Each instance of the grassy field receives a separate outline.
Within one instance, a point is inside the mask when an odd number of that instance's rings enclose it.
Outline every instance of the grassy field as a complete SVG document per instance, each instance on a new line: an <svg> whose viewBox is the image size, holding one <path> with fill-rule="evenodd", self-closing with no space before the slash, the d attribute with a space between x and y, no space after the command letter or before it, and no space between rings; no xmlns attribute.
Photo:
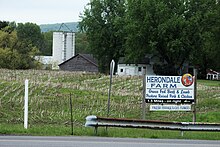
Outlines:
<svg viewBox="0 0 220 147"><path fill-rule="evenodd" d="M107 105L109 82L109 77L101 74L73 73L74 72L52 71L24 70L10 70L0 69L0 134L15 134L38 135L71 135L70 122L70 97L72 98L73 104L74 135L81 135L90 136L94 135L93 128L84 128L85 119L87 115L107 116ZM110 113L110 117L121 118L129 118L140 119L142 116L141 112L142 90L142 77L115 77L113 79ZM220 123L220 81L214 81L198 80L197 90L197 122L209 122ZM125 137L169 138L205 139L211 139L220 140L220 133L194 132L186 132L182 138L179 131L163 131L139 129L127 129L111 128L106 133L104 129L100 129L97 135L100 136ZM191 112L148 112L146 114L146 119L151 120L174 121L192 121L193 116ZM29 79L29 125L27 130L23 128L24 84L25 79Z"/></svg>

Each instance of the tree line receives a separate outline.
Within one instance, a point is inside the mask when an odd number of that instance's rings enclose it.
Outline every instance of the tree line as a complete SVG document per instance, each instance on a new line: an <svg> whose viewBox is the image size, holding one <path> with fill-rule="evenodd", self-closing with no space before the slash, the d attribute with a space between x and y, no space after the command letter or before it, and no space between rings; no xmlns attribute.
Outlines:
<svg viewBox="0 0 220 147"><path fill-rule="evenodd" d="M20 23L16 24L16 22L0 21L0 68L15 69L22 69L41 68L41 64L33 58L37 55L48 56L52 56L53 33L53 31L46 32L42 32L39 26L36 24L28 22L29 23ZM88 49L88 44L87 37L85 33L80 33L76 32L76 43L75 50L76 48L76 53L91 53Z"/></svg>
<svg viewBox="0 0 220 147"><path fill-rule="evenodd" d="M86 33L89 44L89 49L98 58L101 71L105 71L109 69L109 64L113 58L117 62L120 57L125 57L127 63L136 63L148 54L157 55L165 61L164 64L155 66L161 74L166 74L165 71L169 70L171 74L176 75L183 65L186 62L198 68L202 76L205 75L207 68L212 68L216 70L220 70L220 5L219 0L93 0L88 5L81 16L82 21L79 24L81 31Z"/></svg>
<svg viewBox="0 0 220 147"><path fill-rule="evenodd" d="M40 27L37 25L33 23L24 23L26 24L20 23L16 24L15 22L1 21L0 22L0 68L15 69L24 69L37 68L41 65L33 58L37 55L51 55L52 51L52 34L51 32L47 33L41 33Z"/></svg>
<svg viewBox="0 0 220 147"><path fill-rule="evenodd" d="M148 54L155 55L165 62L154 66L155 71L161 74L171 74L176 75L185 62L198 68L202 76L205 75L207 67L219 71L220 69L220 15L220 7L219 0L93 0L88 5L80 16L82 21L79 24L80 33L76 32L76 53L92 53L98 59L100 71L107 72L109 68L109 64L113 58L117 63L120 57L125 57L126 63L137 63ZM52 55L52 31L42 33L38 25L31 23L20 23L16 24L15 22L0 21L0 68L19 69L39 68L39 63L34 60L34 56L39 55Z"/></svg>

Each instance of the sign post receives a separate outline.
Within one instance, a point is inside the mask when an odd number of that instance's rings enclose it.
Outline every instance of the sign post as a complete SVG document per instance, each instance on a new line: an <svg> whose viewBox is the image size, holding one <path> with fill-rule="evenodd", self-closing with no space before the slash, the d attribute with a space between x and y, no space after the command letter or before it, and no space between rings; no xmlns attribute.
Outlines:
<svg viewBox="0 0 220 147"><path fill-rule="evenodd" d="M197 88L197 69L194 69L193 73L194 71L194 90L195 90L194 94L194 98L193 111L193 122L196 122L196 102Z"/></svg>
<svg viewBox="0 0 220 147"><path fill-rule="evenodd" d="M146 111L146 105L145 100L146 86L146 79L145 81L146 73L146 69L144 69L143 73L144 71L143 76L143 92L142 105L142 119L145 119Z"/></svg>
<svg viewBox="0 0 220 147"><path fill-rule="evenodd" d="M25 100L24 105L24 128L27 129L28 127L28 81L26 78L25 83L25 95L24 102Z"/></svg>

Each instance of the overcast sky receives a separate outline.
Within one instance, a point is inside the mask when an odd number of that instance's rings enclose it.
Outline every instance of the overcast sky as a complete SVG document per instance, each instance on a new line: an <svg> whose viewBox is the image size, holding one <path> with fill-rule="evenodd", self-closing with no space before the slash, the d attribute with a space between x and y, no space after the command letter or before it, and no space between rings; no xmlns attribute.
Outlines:
<svg viewBox="0 0 220 147"><path fill-rule="evenodd" d="M38 24L38 25L43 24L59 23L68 22L76 22L80 20L79 15L79 14L83 12L84 8L86 5L91 0L0 0L0 21L15 21L16 23L20 23L30 22Z"/></svg>

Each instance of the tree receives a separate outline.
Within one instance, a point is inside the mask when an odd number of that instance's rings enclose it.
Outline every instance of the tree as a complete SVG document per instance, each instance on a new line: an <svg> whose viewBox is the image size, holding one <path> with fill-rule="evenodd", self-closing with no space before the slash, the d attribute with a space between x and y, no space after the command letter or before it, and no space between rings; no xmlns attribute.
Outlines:
<svg viewBox="0 0 220 147"><path fill-rule="evenodd" d="M19 69L19 68L21 65L21 57L20 55L16 50L12 51L11 49L7 48L0 48L0 68L15 69Z"/></svg>
<svg viewBox="0 0 220 147"><path fill-rule="evenodd" d="M40 53L39 50L42 50L44 42L43 38L44 39L39 26L35 24L31 23L24 23L26 24L19 23L16 29L17 30L17 34L18 40L16 49L21 56L21 63L19 67L21 69L25 69L36 68L34 67L38 65L35 62L34 57L35 55Z"/></svg>
<svg viewBox="0 0 220 147"><path fill-rule="evenodd" d="M215 68L216 70L220 69L220 61L218 55L220 54L220 50L218 45L219 43L219 39L218 34L220 31L220 16L219 9L220 11L219 3L218 1L208 0L203 0L199 1L193 0L194 1L189 1L189 5L190 5L189 9L191 13L192 14L188 14L193 20L197 20L197 22L193 21L191 22L196 23L195 30L199 39L195 41L195 45L197 43L198 45L198 42L200 46L195 49L192 56L192 61L194 64L199 66L201 77L204 78L206 77L206 70L209 68Z"/></svg>
<svg viewBox="0 0 220 147"><path fill-rule="evenodd" d="M128 0L128 7L126 21L127 26L126 29L128 34L126 42L126 57L129 59L133 59L136 63L139 58L143 58L147 53L157 54L165 60L167 68L162 71L170 70L170 72L162 73L161 74L177 75L179 70L182 66L185 61L191 61L195 63L195 58L197 58L198 54L202 54L204 51L204 37L208 34L212 34L210 29L213 25L210 19L217 15L209 15L210 13L214 13L216 6L216 2L212 0L203 0L199 1L195 0L144 0L146 1L138 0ZM210 18L206 16L213 16Z"/></svg>
<svg viewBox="0 0 220 147"><path fill-rule="evenodd" d="M86 32L89 44L89 49L98 59L103 72L107 68L106 64L109 64L112 58L117 60L121 56L125 56L128 61L136 63L150 53L151 54L156 55L163 59L164 64L155 66L157 74L170 75L180 75L183 64L187 62L192 65L198 65L202 70L205 75L205 70L209 67L214 67L219 68L219 47L220 13L219 0L154 0L132 0L122 1L98 0L94 0L89 4L89 8L85 9L80 26L81 30Z"/></svg>
<svg viewBox="0 0 220 147"><path fill-rule="evenodd" d="M219 59L220 51L220 1L218 0L218 2L216 6L217 8L217 12L216 10L217 15L215 16L217 16L216 20L217 22L215 27L213 28L214 36L213 42L214 42L212 47L216 49L215 50L214 57L213 56L214 61L211 63L214 63L212 67L210 68L216 69L214 70L220 71L220 57Z"/></svg>
<svg viewBox="0 0 220 147"><path fill-rule="evenodd" d="M76 43L75 50L76 48L76 53L83 53L90 54L91 52L89 49L89 44L88 39L86 35L86 33L82 33L78 32L76 34Z"/></svg>
<svg viewBox="0 0 220 147"><path fill-rule="evenodd" d="M16 31L13 31L9 33L4 31L1 31L0 29L0 48L4 48L2 49L6 48L15 49L17 44L17 35Z"/></svg>
<svg viewBox="0 0 220 147"><path fill-rule="evenodd" d="M81 31L86 33L90 47L89 47L91 51L98 60L99 62L100 71L102 72L106 72L112 59L116 60L116 62L118 61L119 57L124 55L124 50L123 45L125 40L124 39L124 34L123 27L124 29L125 0L93 0L89 5L90 7L85 9L84 13L85 14L81 15L82 20L79 24L80 28Z"/></svg>
<svg viewBox="0 0 220 147"><path fill-rule="evenodd" d="M1 21L0 22L0 30L6 32L10 33L14 31L16 28L16 23L15 22Z"/></svg>
<svg viewBox="0 0 220 147"><path fill-rule="evenodd" d="M9 25L9 22L5 21L0 21L0 31L3 27L4 28Z"/></svg>
<svg viewBox="0 0 220 147"><path fill-rule="evenodd" d="M17 34L19 42L21 42L21 46L19 51L22 53L30 52L31 48L30 46L35 47L36 47L40 50L42 50L43 44L43 35L41 33L40 27L38 25L31 23L24 23L26 24L19 23L16 29L17 30Z"/></svg>
<svg viewBox="0 0 220 147"><path fill-rule="evenodd" d="M43 47L41 50L41 54L45 56L51 56L52 55L52 51L53 37L53 32L51 31L49 32L47 32L43 33L43 36L44 40Z"/></svg>
<svg viewBox="0 0 220 147"><path fill-rule="evenodd" d="M34 57L37 53L38 54L39 49L30 42L32 42L30 38L22 38L20 35L20 40L16 29L16 24L14 23L8 23L8 25L1 29L0 32L0 66L1 68L16 69L26 69L35 68L37 65L36 60L35 62ZM26 34L23 32L22 32L22 33Z"/></svg>
<svg viewBox="0 0 220 147"><path fill-rule="evenodd" d="M1 31L0 32L0 68L16 69L20 67L21 56L20 55L17 51L16 48L17 40L17 36L16 31L9 32ZM6 25L5 29L7 27Z"/></svg>

